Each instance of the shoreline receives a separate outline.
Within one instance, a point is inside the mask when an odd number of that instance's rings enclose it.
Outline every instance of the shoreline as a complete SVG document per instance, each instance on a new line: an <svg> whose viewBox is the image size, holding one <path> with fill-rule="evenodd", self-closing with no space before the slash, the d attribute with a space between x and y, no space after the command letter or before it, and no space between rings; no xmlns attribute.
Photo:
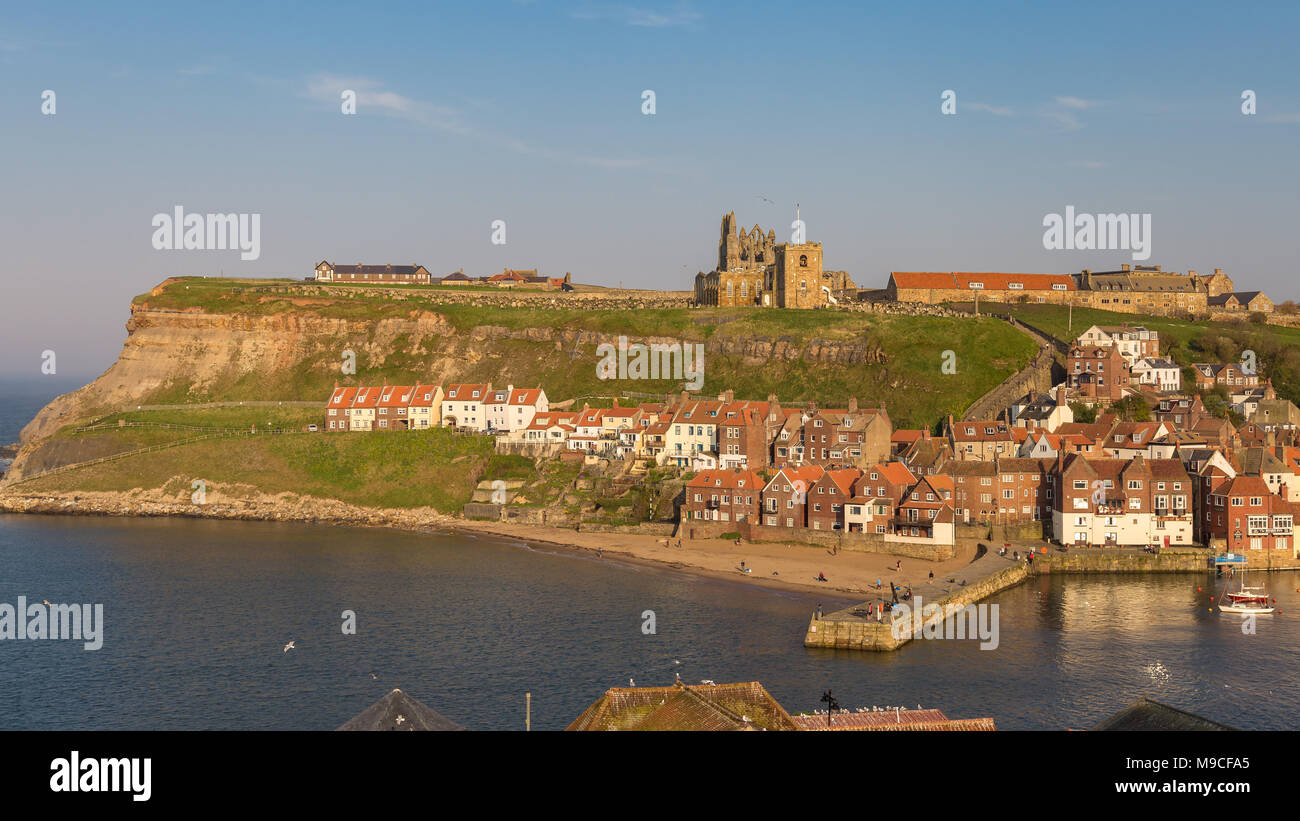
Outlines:
<svg viewBox="0 0 1300 821"><path fill-rule="evenodd" d="M49 492L28 495L0 493L0 513L145 518L177 517L385 528L411 532L496 538L556 552L599 557L607 555L635 565L679 572L694 577L733 582L757 588L813 596L820 594L837 601L859 602L878 596L875 579L920 587L932 570L937 577L957 573L974 559L974 547L959 548L955 558L942 562L902 559L891 555L843 551L834 554L822 546L741 542L682 538L682 548L664 546L665 536L635 533L612 533L466 519L425 508L409 509L369 508L336 501L284 494L250 499L227 499L210 489L207 504L181 503L156 491L109 492L105 491ZM816 582L817 574L825 573L828 582ZM738 569L742 562L749 572Z"/></svg>

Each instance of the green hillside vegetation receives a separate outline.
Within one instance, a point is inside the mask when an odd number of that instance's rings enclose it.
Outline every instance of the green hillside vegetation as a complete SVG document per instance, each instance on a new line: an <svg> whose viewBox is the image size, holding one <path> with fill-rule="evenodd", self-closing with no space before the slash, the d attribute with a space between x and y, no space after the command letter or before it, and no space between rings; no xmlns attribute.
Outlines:
<svg viewBox="0 0 1300 821"><path fill-rule="evenodd" d="M883 365L769 359L761 364L737 354L706 354L702 397L732 388L738 398L763 399L774 392L784 404L813 400L824 406L842 407L850 395L867 407L885 401L896 426L927 426L949 413L960 414L966 406L1030 361L1035 351L1033 340L999 320L875 315L835 310L690 309L598 310L550 306L547 299L534 307L446 304L437 290L410 288L379 294L363 290L341 297L310 297L311 286L289 280L251 281L186 278L169 284L160 294L136 297L135 304L163 310L195 310L250 315L296 312L350 319L408 318L420 312L438 313L459 331L484 326L512 329L543 328L627 335L632 342L649 338L742 345L757 340L803 347L819 343L853 343L884 352ZM605 396L621 391L636 395L659 395L682 388L682 379L600 381L595 343L557 351L553 343L508 339L473 340L473 356L462 355L469 339L440 336L401 338L383 346L383 358L358 355L356 376L340 377L340 350L363 350L374 340L372 336L339 340L305 351L290 368L239 374L232 366L229 378L212 380L201 393L182 377L146 399L154 404L217 400L318 399L323 403L334 383L409 383L430 375L438 359L456 358L455 380L544 386L553 402L577 396ZM943 353L957 352L957 373L942 374Z"/></svg>
<svg viewBox="0 0 1300 821"><path fill-rule="evenodd" d="M443 513L458 513L469 499L486 466L495 458L490 437L470 436L439 429L394 433L251 435L239 433L229 437L189 443L33 479L21 485L25 492L58 491L119 491L164 489L178 500L189 499L193 479L271 494L287 492L377 507L432 507ZM504 469L514 478L534 478L516 465ZM127 432L112 432L106 436L132 436Z"/></svg>

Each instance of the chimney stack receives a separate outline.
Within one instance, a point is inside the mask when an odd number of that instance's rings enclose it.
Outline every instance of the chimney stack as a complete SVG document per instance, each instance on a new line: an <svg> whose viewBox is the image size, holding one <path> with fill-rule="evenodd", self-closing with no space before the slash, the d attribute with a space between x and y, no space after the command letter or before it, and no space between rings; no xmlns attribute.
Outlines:
<svg viewBox="0 0 1300 821"><path fill-rule="evenodd" d="M858 402L856 398L851 396L848 401L847 409L849 413L856 413L858 409Z"/></svg>
<svg viewBox="0 0 1300 821"><path fill-rule="evenodd" d="M1128 264L1122 264L1121 267L1121 272L1127 273L1130 272L1130 265Z"/></svg>

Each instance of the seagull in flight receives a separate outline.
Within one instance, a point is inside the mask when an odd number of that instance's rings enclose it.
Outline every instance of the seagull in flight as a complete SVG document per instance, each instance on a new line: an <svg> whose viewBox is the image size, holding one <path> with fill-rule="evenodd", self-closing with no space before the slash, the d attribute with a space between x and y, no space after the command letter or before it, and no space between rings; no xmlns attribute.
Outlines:
<svg viewBox="0 0 1300 821"><path fill-rule="evenodd" d="M289 650L296 649L295 645L295 641L291 640L287 645L285 645L282 652L286 654Z"/></svg>
<svg viewBox="0 0 1300 821"><path fill-rule="evenodd" d="M771 204L775 204L773 201L761 195L756 195L758 199L762 200Z"/></svg>
<svg viewBox="0 0 1300 821"><path fill-rule="evenodd" d="M47 606L54 606L47 599L43 599L43 603Z"/></svg>
<svg viewBox="0 0 1300 821"><path fill-rule="evenodd" d="M372 673L369 674L372 680L377 680L377 675L372 672Z"/></svg>
<svg viewBox="0 0 1300 821"><path fill-rule="evenodd" d="M406 720L404 716L400 714L395 718L395 723L399 725Z"/></svg>

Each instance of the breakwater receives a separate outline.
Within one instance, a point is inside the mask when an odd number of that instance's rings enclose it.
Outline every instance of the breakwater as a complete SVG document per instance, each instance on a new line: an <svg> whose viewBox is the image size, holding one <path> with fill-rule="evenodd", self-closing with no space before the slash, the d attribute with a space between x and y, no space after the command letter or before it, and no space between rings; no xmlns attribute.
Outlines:
<svg viewBox="0 0 1300 821"><path fill-rule="evenodd" d="M964 608L1023 582L1032 576L1067 573L1149 573L1208 572L1211 553L1204 549L1190 548L1150 553L1139 551L1054 551L1036 554L1033 564L1022 561L1013 562L995 555L987 555L975 561L964 571L967 578L974 576L975 581L957 586L925 585L913 591L927 603L937 605L939 611L922 623L941 620L949 610ZM867 602L857 606L811 618L805 636L804 647L886 652L898 649L913 639L914 624L910 619L900 623L896 631L887 613L881 620L866 614Z"/></svg>

